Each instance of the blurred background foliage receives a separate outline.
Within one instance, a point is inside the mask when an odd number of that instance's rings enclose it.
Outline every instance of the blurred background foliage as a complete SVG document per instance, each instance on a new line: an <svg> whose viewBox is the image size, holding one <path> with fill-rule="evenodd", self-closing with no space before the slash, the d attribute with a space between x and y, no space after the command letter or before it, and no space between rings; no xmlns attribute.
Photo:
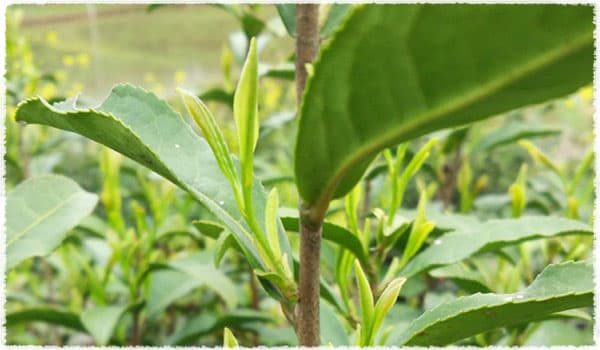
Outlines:
<svg viewBox="0 0 600 350"><path fill-rule="evenodd" d="M191 224L196 220L214 218L188 195L165 180L129 160L79 136L44 127L26 127L13 121L17 103L37 94L55 102L82 92L81 103L95 106L117 82L128 82L144 87L169 101L183 115L187 115L174 90L177 85L198 93L215 113L235 154L236 146L231 106L233 88L244 59L248 36L258 36L261 75L259 102L261 129L254 170L267 188L278 187L283 207L296 208L298 199L293 180L293 140L295 136L293 66L293 39L287 33L273 5L85 5L13 5L7 8L6 35L7 63L6 153L5 162L7 191L25 179L49 173L66 174L86 190L100 195L100 202L93 214L71 232L63 245L48 257L30 259L7 273L8 344L142 344L153 345L174 344L221 345L223 326L231 329L241 345L296 345L296 338L276 302L265 294L240 254L228 252L218 268L213 265L215 241L203 226ZM517 190L513 186L526 163L523 213L564 216L592 223L594 198L592 86L588 86L565 98L516 111L461 129L438 132L439 141L414 181L410 181L402 206L416 208L419 184L436 184L430 208L444 208L483 219L513 216ZM512 292L527 284L547 262L591 258L592 237L572 237L529 242L504 254L518 257L526 248L530 266L512 265L494 256L473 262L489 275L488 288L497 292ZM531 345L592 344L592 321L587 317L535 323L525 330L492 331L462 342L467 345L520 344ZM424 273L408 281L384 325L400 328L426 309L465 292L449 278L435 279ZM371 208L388 208L392 199L385 162L382 156L376 159L366 177L366 198ZM132 313L106 312L100 319L103 325L114 325L114 332L104 335L76 317L93 305L128 305ZM323 313L334 345L348 344L348 325L325 304ZM333 282L337 247L325 242L322 261L325 278ZM327 221L346 225L343 199L333 202ZM414 154L425 142L421 138L409 143L407 154ZM197 267L198 275L179 267L183 264ZM297 252L297 237L293 233L290 239Z"/></svg>

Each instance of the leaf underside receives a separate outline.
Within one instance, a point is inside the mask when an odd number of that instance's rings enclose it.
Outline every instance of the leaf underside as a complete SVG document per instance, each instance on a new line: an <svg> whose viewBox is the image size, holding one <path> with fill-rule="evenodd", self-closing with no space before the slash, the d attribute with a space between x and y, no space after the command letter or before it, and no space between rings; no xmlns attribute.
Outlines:
<svg viewBox="0 0 600 350"><path fill-rule="evenodd" d="M39 98L32 98L20 104L16 114L16 120L46 125L80 134L115 150L156 172L188 192L221 220L226 227L232 232L253 268L264 269L258 254L251 244L251 232L238 209L233 193L227 180L222 174L206 141L198 135L184 119L167 104L151 93L128 84L115 85L107 98L99 107L92 109L79 109L75 107L75 100L53 105ZM263 218L266 198L262 185L256 180L253 187L254 209L257 218ZM291 257L289 243L282 225L278 222L279 237L283 251ZM264 228L264 221L259 219L259 224Z"/></svg>

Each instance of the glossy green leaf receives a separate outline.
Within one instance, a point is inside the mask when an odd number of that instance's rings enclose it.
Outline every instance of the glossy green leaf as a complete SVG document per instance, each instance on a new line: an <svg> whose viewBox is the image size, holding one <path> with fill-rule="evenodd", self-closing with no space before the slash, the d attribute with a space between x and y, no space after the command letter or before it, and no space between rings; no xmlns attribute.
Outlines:
<svg viewBox="0 0 600 350"><path fill-rule="evenodd" d="M72 102L53 106L38 98L28 100L19 105L16 118L20 121L48 125L65 130L75 132L109 147L144 165L190 193L197 200L207 207L234 235L249 262L253 268L264 268L251 242L252 233L239 210L228 180L224 177L207 143L166 103L147 91L130 85L116 85L101 106L93 109L76 109ZM266 197L261 185L256 180L253 186L254 210L261 226L264 210ZM291 257L288 240L282 225L278 223L281 249Z"/></svg>
<svg viewBox="0 0 600 350"><path fill-rule="evenodd" d="M578 221L555 217L524 216L516 219L495 219L445 234L432 242L434 243L417 255L400 271L400 275L407 278L416 274L433 268L458 262L476 254L498 250L503 247L520 243L529 240L569 235L593 235L593 230L588 224Z"/></svg>
<svg viewBox="0 0 600 350"><path fill-rule="evenodd" d="M308 83L301 108L295 155L295 174L300 195L315 211L315 217L323 213L331 199L343 196L355 186L371 161L380 151L395 144L444 128L454 127L496 115L525 105L538 103L567 94L592 81L593 51L593 9L589 6L534 5L522 6L509 5L425 4L419 5L399 4L395 5L362 5L353 9L343 27L323 49L314 65L315 74Z"/></svg>
<svg viewBox="0 0 600 350"><path fill-rule="evenodd" d="M98 200L98 196L85 191L71 179L57 175L46 175L29 179L21 183L8 192L6 199L6 247L7 269L11 269L19 263L28 258L35 256L45 256L57 248L67 235L68 231L72 229L91 213Z"/></svg>
<svg viewBox="0 0 600 350"><path fill-rule="evenodd" d="M45 306L39 306L6 313L6 326L8 327L15 326L19 324L35 322L42 322L54 325L58 325L78 331L84 332L85 329L81 322L78 314L70 311L59 309L55 307Z"/></svg>
<svg viewBox="0 0 600 350"><path fill-rule="evenodd" d="M81 322L85 328L95 339L98 345L106 345L110 339L118 322L127 310L127 306L98 306L91 309L83 311L81 314Z"/></svg>
<svg viewBox="0 0 600 350"><path fill-rule="evenodd" d="M593 305L593 275L592 266L581 262L568 262L546 267L529 287L520 292L512 294L477 294L461 297L453 301L441 304L425 313L418 318L406 329L396 345L429 346L440 346L450 344L461 339L487 331L492 329L534 321L545 317L550 314L565 310L589 306Z"/></svg>
<svg viewBox="0 0 600 350"><path fill-rule="evenodd" d="M559 129L543 126L534 126L522 121L511 121L483 137L473 148L479 152L487 151L505 145L513 143L521 139L528 139L561 134Z"/></svg>

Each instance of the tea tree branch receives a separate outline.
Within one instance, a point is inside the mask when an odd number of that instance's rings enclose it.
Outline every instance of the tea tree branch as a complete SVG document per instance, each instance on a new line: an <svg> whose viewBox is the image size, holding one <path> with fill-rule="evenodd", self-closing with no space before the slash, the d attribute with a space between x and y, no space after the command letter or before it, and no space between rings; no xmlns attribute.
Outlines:
<svg viewBox="0 0 600 350"><path fill-rule="evenodd" d="M300 257L299 280L299 298L296 311L297 315L296 331L300 346L320 346L320 320L319 309L320 287L320 263L321 231L322 221L307 220L305 209L310 211L310 207L306 208L300 202ZM312 61L316 55L319 44L318 21L318 4L298 4L296 15L296 75L297 105L299 110L301 103L307 77L306 65Z"/></svg>

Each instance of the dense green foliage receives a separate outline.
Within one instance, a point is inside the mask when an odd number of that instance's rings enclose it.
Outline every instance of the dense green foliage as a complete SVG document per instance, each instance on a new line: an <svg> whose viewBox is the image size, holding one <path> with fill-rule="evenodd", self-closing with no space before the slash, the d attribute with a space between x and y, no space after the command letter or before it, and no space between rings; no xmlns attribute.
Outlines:
<svg viewBox="0 0 600 350"><path fill-rule="evenodd" d="M222 51L220 81L211 88L185 86L167 96L127 83L117 83L98 105L63 89L52 71L39 68L11 10L7 30L7 230L7 343L12 344L178 345L245 346L297 345L295 310L298 299L298 233L302 221L322 222L320 333L322 345L583 345L592 343L593 270L592 265L594 179L591 123L592 7L544 5L321 5L320 34L323 46L310 74L301 109L296 119L293 82L295 71L289 59L296 32L296 5L223 5L211 6L238 28ZM149 22L182 11L200 13L209 5L154 5L141 9ZM56 81L57 94L43 89L44 81Z"/></svg>

